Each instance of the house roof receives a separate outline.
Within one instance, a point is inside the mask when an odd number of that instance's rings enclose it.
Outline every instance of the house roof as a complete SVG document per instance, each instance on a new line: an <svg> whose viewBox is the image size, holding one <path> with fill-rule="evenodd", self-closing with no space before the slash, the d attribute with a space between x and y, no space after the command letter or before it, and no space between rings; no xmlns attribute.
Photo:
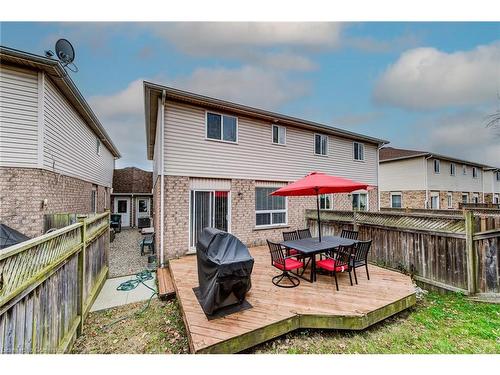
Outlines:
<svg viewBox="0 0 500 375"><path fill-rule="evenodd" d="M487 170L492 169L497 169L497 168L478 163L439 154L427 151L412 150L389 147L382 147L379 152L379 159L380 163L388 162L419 157L432 157L436 158L450 161L458 163L471 165L476 166L483 168Z"/></svg>
<svg viewBox="0 0 500 375"><path fill-rule="evenodd" d="M289 125L353 139L375 144L381 145L389 143L389 141L360 134L318 123L252 107L185 91L149 82L144 81L145 109L146 138L147 142L147 155L149 160L153 159L157 117L158 111L158 101L165 94L165 100L170 100L189 104L196 105L215 110L226 111L235 114L263 120L284 125Z"/></svg>
<svg viewBox="0 0 500 375"><path fill-rule="evenodd" d="M117 148L113 143L111 139L75 84L59 61L7 47L0 46L0 59L3 64L9 64L30 69L40 70L48 74L54 83L85 121L90 128L99 138L112 154L115 158L120 158L121 156Z"/></svg>
<svg viewBox="0 0 500 375"><path fill-rule="evenodd" d="M115 169L113 175L113 194L135 194L144 193L148 194L152 193L153 183L153 176L152 172L143 170L135 167L127 167L122 169Z"/></svg>

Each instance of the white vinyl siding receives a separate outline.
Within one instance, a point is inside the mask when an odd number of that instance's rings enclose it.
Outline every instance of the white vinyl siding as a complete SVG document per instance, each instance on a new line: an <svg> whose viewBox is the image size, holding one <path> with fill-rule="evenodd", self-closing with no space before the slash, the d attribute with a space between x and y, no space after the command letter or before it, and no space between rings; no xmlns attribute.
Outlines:
<svg viewBox="0 0 500 375"><path fill-rule="evenodd" d="M359 163L352 160L352 139L329 135L328 149L328 158L315 156L313 150L314 132L291 126L287 126L286 139L287 147L278 147L269 141L270 133L270 123L238 116L238 144L218 142L206 142L205 137L205 109L197 107L167 102L165 113L165 175L200 177L235 178L276 181L277 179L285 181L294 181L315 170L330 174L348 178L377 186L377 144L365 144L365 163Z"/></svg>
<svg viewBox="0 0 500 375"><path fill-rule="evenodd" d="M107 148L101 147L100 156L96 152L96 134L92 132L76 111L58 90L47 76L45 80L44 115L45 126L44 131L44 167L49 170L95 183L99 185L111 187L114 165L114 158Z"/></svg>
<svg viewBox="0 0 500 375"><path fill-rule="evenodd" d="M435 174L433 170L433 164L432 160L428 160L428 186L429 190L440 191L470 192L483 191L483 182L479 167L478 170L478 178L472 178L472 166L467 166L470 172L465 175L461 173L457 173L453 176L449 173L445 173ZM444 171L451 171L450 161L442 160L441 165Z"/></svg>
<svg viewBox="0 0 500 375"><path fill-rule="evenodd" d="M420 157L410 159L380 163L379 172L379 187L380 191L395 191L418 190L425 190L425 173L426 175L425 165L423 162L424 158ZM358 167L363 167L362 163L357 163Z"/></svg>
<svg viewBox="0 0 500 375"><path fill-rule="evenodd" d="M0 65L0 166L25 167L38 167L38 77L37 73L28 71L7 68Z"/></svg>

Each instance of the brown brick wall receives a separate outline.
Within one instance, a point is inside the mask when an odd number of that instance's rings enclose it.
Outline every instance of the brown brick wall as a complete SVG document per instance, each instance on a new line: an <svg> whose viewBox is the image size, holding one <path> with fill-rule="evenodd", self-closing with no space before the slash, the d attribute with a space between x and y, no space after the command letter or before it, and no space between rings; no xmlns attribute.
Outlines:
<svg viewBox="0 0 500 375"><path fill-rule="evenodd" d="M121 169L115 169L113 176L113 193L151 193L153 182L152 180L153 178L152 172L145 171L141 169L134 167L129 167Z"/></svg>
<svg viewBox="0 0 500 375"><path fill-rule="evenodd" d="M491 203L489 204L493 203L493 193L485 193L484 196L484 203Z"/></svg>
<svg viewBox="0 0 500 375"><path fill-rule="evenodd" d="M23 168L0 168L0 222L6 224L30 237L34 237L43 234L43 215L53 213L77 213L82 214L92 212L91 201L92 183L70 177L39 169ZM107 205L110 205L109 189L98 185L97 191L98 212L104 212L104 194L107 194ZM42 201L47 198L47 205L43 208Z"/></svg>
<svg viewBox="0 0 500 375"><path fill-rule="evenodd" d="M334 206L333 204L334 210L348 210L346 211L352 210L352 198L351 194L334 194L333 196ZM378 193L377 187L368 191L368 211L378 211Z"/></svg>
<svg viewBox="0 0 500 375"><path fill-rule="evenodd" d="M402 207L405 208L421 209L425 209L426 193L424 190L419 190L415 191L402 191ZM390 193L392 192L386 191L382 191L380 194L380 204L382 208L390 208L391 206Z"/></svg>
<svg viewBox="0 0 500 375"><path fill-rule="evenodd" d="M233 179L231 183L231 232L244 243L249 246L264 245L266 239L281 240L283 231L304 228L306 224L304 214L306 208L316 209L316 202L315 197L288 197L288 223L286 227L282 227L269 229L255 228L255 188L256 184L255 180ZM165 176L164 241L165 260L183 255L188 251L189 243L189 177L173 176ZM156 247L160 254L160 177L158 177L154 190L154 220ZM338 205L334 209L352 209L351 197L347 194L342 194L338 199ZM369 208L374 211L378 210L378 202L377 189L369 191Z"/></svg>

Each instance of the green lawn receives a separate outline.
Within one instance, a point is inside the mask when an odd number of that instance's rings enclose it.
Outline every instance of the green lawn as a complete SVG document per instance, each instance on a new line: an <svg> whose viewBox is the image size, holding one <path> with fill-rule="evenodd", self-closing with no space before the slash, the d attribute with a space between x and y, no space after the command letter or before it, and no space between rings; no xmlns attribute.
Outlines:
<svg viewBox="0 0 500 375"><path fill-rule="evenodd" d="M423 299L418 301L415 307L386 320L364 331L358 332L318 330L302 330L294 332L251 349L247 353L496 353L500 353L500 305L473 302L460 295L430 293ZM107 325L120 318L141 310L143 303L139 303L99 312L91 313L86 321L84 335L78 339L73 349L73 353L186 353L188 349L186 335L178 305L175 301L166 303L154 300L146 311L140 315L131 317L109 327Z"/></svg>

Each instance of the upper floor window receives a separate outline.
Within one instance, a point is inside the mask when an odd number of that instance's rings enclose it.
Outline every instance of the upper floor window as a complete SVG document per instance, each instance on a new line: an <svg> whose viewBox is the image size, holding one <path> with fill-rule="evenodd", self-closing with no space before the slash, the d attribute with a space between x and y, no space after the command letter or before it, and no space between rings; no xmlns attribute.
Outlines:
<svg viewBox="0 0 500 375"><path fill-rule="evenodd" d="M255 204L256 226L263 226L282 225L287 223L287 210L286 197L280 196L273 196L269 194L278 189L273 187L255 187Z"/></svg>
<svg viewBox="0 0 500 375"><path fill-rule="evenodd" d="M333 208L333 194L323 194L321 195L320 196L320 209L325 210L332 210Z"/></svg>
<svg viewBox="0 0 500 375"><path fill-rule="evenodd" d="M436 173L440 173L440 160L436 159L434 161L434 172Z"/></svg>
<svg viewBox="0 0 500 375"><path fill-rule="evenodd" d="M450 163L450 174L451 176L455 176L456 172L456 168L454 163Z"/></svg>
<svg viewBox="0 0 500 375"><path fill-rule="evenodd" d="M496 174L496 180L499 181L500 181L500 171L497 171Z"/></svg>
<svg viewBox="0 0 500 375"><path fill-rule="evenodd" d="M478 178L478 172L476 167L473 167L472 170L472 174L473 178Z"/></svg>
<svg viewBox="0 0 500 375"><path fill-rule="evenodd" d="M462 171L463 175L466 175L467 173L467 167L466 165L462 165Z"/></svg>
<svg viewBox="0 0 500 375"><path fill-rule="evenodd" d="M401 208L402 206L402 195L399 191L398 193L391 193L391 208Z"/></svg>
<svg viewBox="0 0 500 375"><path fill-rule="evenodd" d="M319 134L315 134L315 154L320 155L327 155L328 141L328 139L326 135Z"/></svg>
<svg viewBox="0 0 500 375"><path fill-rule="evenodd" d="M101 149L101 142L99 138L96 138L96 151L97 155L100 155Z"/></svg>
<svg viewBox="0 0 500 375"><path fill-rule="evenodd" d="M276 125L272 125L272 143L274 144L285 145L286 143L286 129L284 126Z"/></svg>
<svg viewBox="0 0 500 375"><path fill-rule="evenodd" d="M354 160L363 161L364 159L364 144L362 143L357 142L353 142L353 148Z"/></svg>
<svg viewBox="0 0 500 375"><path fill-rule="evenodd" d="M238 122L236 117L207 112L206 125L206 137L209 139L219 140L223 141L237 143L237 124Z"/></svg>

